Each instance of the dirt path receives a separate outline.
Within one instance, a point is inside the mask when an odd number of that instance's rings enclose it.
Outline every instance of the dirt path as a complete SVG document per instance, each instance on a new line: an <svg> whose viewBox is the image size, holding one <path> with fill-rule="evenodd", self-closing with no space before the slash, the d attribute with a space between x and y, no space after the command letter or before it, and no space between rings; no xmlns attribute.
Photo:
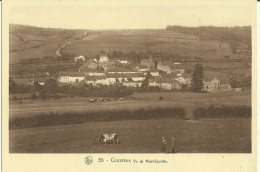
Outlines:
<svg viewBox="0 0 260 172"><path fill-rule="evenodd" d="M62 56L60 53L61 50L66 46L72 42L68 42L63 45L56 51L56 55L61 56Z"/></svg>

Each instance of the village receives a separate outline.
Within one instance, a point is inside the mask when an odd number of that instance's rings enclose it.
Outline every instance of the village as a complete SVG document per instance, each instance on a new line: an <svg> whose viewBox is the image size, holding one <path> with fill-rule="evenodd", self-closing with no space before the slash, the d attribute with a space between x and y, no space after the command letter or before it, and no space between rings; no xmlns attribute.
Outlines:
<svg viewBox="0 0 260 172"><path fill-rule="evenodd" d="M129 62L127 59L111 59L105 54L100 54L99 59L93 58L87 58L82 55L73 58L74 62L72 63L80 63L81 64L78 71L72 70L60 71L58 75L55 79L59 85L77 85L84 84L88 86L98 87L102 85L105 86L123 86L131 88L149 87L164 91L176 91L191 88L192 80L192 73L186 70L187 66L183 65L182 62L175 62L171 65L165 64L160 60L154 60L151 54L148 58L142 59L139 64ZM238 88L232 89L231 85L226 80L224 82L213 76L205 76L203 82L203 91L208 92L231 91L231 90L240 91ZM48 72L44 76L27 78L14 78L13 81L18 85L32 85L36 83L43 86L49 77ZM145 79L147 83L144 83Z"/></svg>
<svg viewBox="0 0 260 172"><path fill-rule="evenodd" d="M185 67L179 62L174 63L173 67L163 64L161 60L158 62L154 61L152 55L147 59L142 59L140 63L136 66L132 68L128 66L132 66L128 61L124 59L120 60L110 60L106 54L101 54L99 59L91 58L87 59L82 55L74 58L75 63L80 60L84 62L82 66L80 67L78 72L72 71L61 71L57 79L60 84L73 84L84 83L88 85L95 86L97 87L101 85L120 85L128 87L141 87L145 79L148 78L149 81L148 84L149 87L156 87L162 90L179 90L183 88L191 88L191 74L185 73ZM203 89L207 92L228 91L232 90L231 85L227 83L222 83L216 78L212 78L211 80L207 80L203 82L204 86Z"/></svg>

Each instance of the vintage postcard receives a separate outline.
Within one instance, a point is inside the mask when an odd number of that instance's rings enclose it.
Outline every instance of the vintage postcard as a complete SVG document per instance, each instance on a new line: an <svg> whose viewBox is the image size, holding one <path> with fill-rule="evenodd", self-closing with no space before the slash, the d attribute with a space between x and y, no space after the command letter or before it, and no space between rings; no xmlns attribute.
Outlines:
<svg viewBox="0 0 260 172"><path fill-rule="evenodd" d="M180 1L164 0L160 1L150 0L110 0L82 0L78 1L66 0L10 0L4 0L2 6L2 52L2 89L2 134L3 172L52 171L149 171L256 171L256 128L257 124L256 101L256 0L234 0L226 1L195 0Z"/></svg>

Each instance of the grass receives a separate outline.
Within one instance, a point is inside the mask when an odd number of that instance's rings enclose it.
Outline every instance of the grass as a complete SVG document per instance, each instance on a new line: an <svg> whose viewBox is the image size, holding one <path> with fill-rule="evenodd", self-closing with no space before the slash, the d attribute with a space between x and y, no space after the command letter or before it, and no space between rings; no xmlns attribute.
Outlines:
<svg viewBox="0 0 260 172"><path fill-rule="evenodd" d="M232 54L228 44L223 43L221 49L219 46L219 41L211 40L199 40L196 36L192 36L178 33L171 32L164 30L119 30L117 31L102 31L100 34L94 35L73 43L64 48L63 52L69 54L77 52L82 54L86 56L94 56L100 53L100 50L104 50L105 52L110 53L114 50L124 52L134 51L139 52L145 52L149 50L153 50L153 52L161 52L179 54L185 57L192 57L196 56L208 59L217 58L224 58L224 55L229 55L232 59ZM212 49L215 49L214 53L211 52Z"/></svg>
<svg viewBox="0 0 260 172"><path fill-rule="evenodd" d="M174 135L176 142L176 151L179 153L251 153L251 119L228 119L204 119L197 122L191 122L186 120L170 119L135 120L131 121L124 121L92 123L88 123L72 125L32 128L28 129L12 130L9 131L9 149L10 153L159 153L161 145L161 137L164 136L167 141L167 151L170 145L169 138ZM116 145L115 144L103 145L95 144L97 140L97 136L103 133L117 133L119 138L120 144Z"/></svg>

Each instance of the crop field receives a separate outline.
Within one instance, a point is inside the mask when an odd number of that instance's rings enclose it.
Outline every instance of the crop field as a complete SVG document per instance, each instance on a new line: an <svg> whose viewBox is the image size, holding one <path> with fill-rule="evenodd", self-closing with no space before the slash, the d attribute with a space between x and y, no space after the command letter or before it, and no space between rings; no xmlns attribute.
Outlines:
<svg viewBox="0 0 260 172"><path fill-rule="evenodd" d="M80 53L86 56L95 56L100 53L100 50L110 53L115 50L115 51L128 52L132 51L141 52L146 52L151 50L154 52L161 52L179 54L183 56L194 57L194 56L201 57L206 59L219 58L224 58L224 55L229 55L231 59L233 56L228 44L223 42L221 47L219 47L219 41L209 40L200 40L196 36L192 36L174 32L163 30L117 30L115 31L103 31L94 35L85 38L79 41L73 43L64 48L63 52L70 54Z"/></svg>
<svg viewBox="0 0 260 172"><path fill-rule="evenodd" d="M9 134L10 142L9 152L14 153L96 153L159 153L161 145L161 137L165 137L168 142L167 148L167 152L169 151L170 137L175 136L177 153L251 153L251 119L232 119L226 118L224 119L204 119L197 121L180 120L176 119L143 120L90 123L85 123L81 124L34 128L14 130L10 130ZM106 145L102 144L97 144L97 136L103 133L118 133L119 144L110 144Z"/></svg>

